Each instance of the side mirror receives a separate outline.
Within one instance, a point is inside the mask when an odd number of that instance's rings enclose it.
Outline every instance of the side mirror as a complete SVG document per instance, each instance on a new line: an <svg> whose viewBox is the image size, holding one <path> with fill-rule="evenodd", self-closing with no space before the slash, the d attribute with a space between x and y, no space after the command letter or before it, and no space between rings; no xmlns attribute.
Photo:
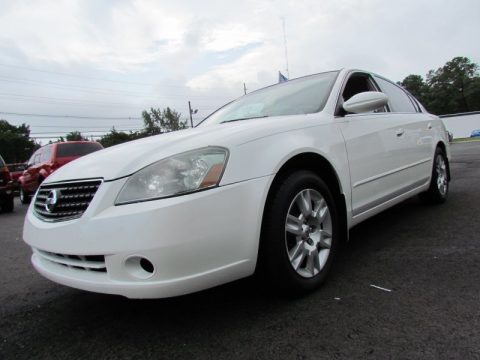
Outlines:
<svg viewBox="0 0 480 360"><path fill-rule="evenodd" d="M363 113L373 111L384 106L388 103L388 96L381 92L367 91L369 92L365 92L359 93L353 96L343 104L343 109L350 113Z"/></svg>

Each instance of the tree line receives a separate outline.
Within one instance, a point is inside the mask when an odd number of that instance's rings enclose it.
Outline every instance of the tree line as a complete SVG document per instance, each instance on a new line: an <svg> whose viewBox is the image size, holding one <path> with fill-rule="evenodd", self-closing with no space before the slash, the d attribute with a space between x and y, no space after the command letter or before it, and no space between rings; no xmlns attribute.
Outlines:
<svg viewBox="0 0 480 360"><path fill-rule="evenodd" d="M426 75L424 79L421 75L412 74L407 76L404 80L399 83L421 102L424 107L432 114L441 115L468 112L480 110L480 87L479 66L466 57L455 57L443 66L435 70L430 70Z"/></svg>
<svg viewBox="0 0 480 360"><path fill-rule="evenodd" d="M142 114L144 128L139 131L133 131L127 132L117 131L114 126L110 131L110 132L102 136L98 141L105 147L116 145L125 142L151 136L173 131L181 130L187 128L187 120L181 120L181 113L180 113L168 107L163 110L152 108L148 111L143 111ZM60 136L59 141L74 141L89 140L88 137L83 136L80 131L74 131L67 133L65 138L61 137Z"/></svg>
<svg viewBox="0 0 480 360"><path fill-rule="evenodd" d="M431 70L426 74L425 78L420 75L414 74L409 75L398 83L416 97L429 112L438 115L476 111L480 111L480 85L479 66L466 57L455 57L443 66L435 70ZM187 128L187 119L181 120L181 113L167 107L163 109L157 108L151 108L142 112L143 130L126 132L118 131L113 127L110 132L104 135L98 140L104 147L108 147L125 142L150 136ZM0 153L7 162L25 162L37 147L41 146L30 137L30 128L26 123L19 126L10 125L6 120L0 120ZM80 131L73 131L60 138L56 141L65 141L88 140Z"/></svg>
<svg viewBox="0 0 480 360"><path fill-rule="evenodd" d="M168 107L163 110L152 108L148 111L146 110L142 112L143 124L143 129L139 131L122 132L117 130L113 127L111 131L101 137L98 141L105 147L116 145L125 142L163 133L185 129L187 126L187 120L182 120L179 112ZM40 147L40 144L30 137L30 126L26 124L22 124L18 126L12 125L5 120L0 120L0 154L7 163L25 162L36 149ZM79 131L73 131L65 135L60 137L54 142L75 141L90 140Z"/></svg>

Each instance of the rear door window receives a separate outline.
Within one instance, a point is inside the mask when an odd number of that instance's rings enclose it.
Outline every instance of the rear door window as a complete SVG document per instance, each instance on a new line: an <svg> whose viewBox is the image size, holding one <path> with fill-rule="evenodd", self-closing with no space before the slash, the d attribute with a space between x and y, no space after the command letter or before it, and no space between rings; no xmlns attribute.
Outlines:
<svg viewBox="0 0 480 360"><path fill-rule="evenodd" d="M391 109L394 112L413 113L417 112L412 102L404 90L398 86L382 78L375 76L375 80L380 87L382 91L388 96Z"/></svg>
<svg viewBox="0 0 480 360"><path fill-rule="evenodd" d="M416 112L422 112L422 111L418 102L411 94L408 94L408 95L410 99L414 105Z"/></svg>
<svg viewBox="0 0 480 360"><path fill-rule="evenodd" d="M101 144L92 142L94 143L66 143L57 145L57 157L76 157L85 155L102 149Z"/></svg>

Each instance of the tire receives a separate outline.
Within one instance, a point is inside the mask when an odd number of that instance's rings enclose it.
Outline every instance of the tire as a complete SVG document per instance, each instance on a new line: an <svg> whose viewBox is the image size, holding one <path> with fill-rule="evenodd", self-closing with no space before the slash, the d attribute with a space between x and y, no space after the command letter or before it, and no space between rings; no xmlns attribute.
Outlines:
<svg viewBox="0 0 480 360"><path fill-rule="evenodd" d="M30 194L27 192L22 189L24 188L20 188L20 195L19 193L20 200L22 204L29 204L31 200Z"/></svg>
<svg viewBox="0 0 480 360"><path fill-rule="evenodd" d="M7 197L2 205L2 211L5 212L12 212L14 208L14 200L13 196L11 197Z"/></svg>
<svg viewBox="0 0 480 360"><path fill-rule="evenodd" d="M298 171L286 177L279 186L266 208L262 230L259 264L259 268L266 285L273 286L275 290L279 290L285 294L299 295L316 289L324 282L330 269L339 245L339 223L337 205L331 192L325 182L313 172L307 171Z"/></svg>
<svg viewBox="0 0 480 360"><path fill-rule="evenodd" d="M447 200L449 187L449 180L448 161L444 152L441 148L437 148L434 157L434 161L431 180L429 188L426 192L420 194L420 198L425 202L431 204L438 204L443 203Z"/></svg>

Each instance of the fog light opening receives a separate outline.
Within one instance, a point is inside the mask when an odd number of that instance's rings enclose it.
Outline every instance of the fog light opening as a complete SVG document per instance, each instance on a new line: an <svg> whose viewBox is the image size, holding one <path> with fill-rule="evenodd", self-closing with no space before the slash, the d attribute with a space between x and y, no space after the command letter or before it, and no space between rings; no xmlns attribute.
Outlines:
<svg viewBox="0 0 480 360"><path fill-rule="evenodd" d="M140 265L143 270L151 274L153 274L154 270L154 266L153 265L149 260L145 258L141 258L140 261Z"/></svg>
<svg viewBox="0 0 480 360"><path fill-rule="evenodd" d="M126 259L124 264L127 272L133 277L139 279L147 279L151 277L155 272L155 268L152 262L146 258L141 256L135 256L131 256Z"/></svg>

